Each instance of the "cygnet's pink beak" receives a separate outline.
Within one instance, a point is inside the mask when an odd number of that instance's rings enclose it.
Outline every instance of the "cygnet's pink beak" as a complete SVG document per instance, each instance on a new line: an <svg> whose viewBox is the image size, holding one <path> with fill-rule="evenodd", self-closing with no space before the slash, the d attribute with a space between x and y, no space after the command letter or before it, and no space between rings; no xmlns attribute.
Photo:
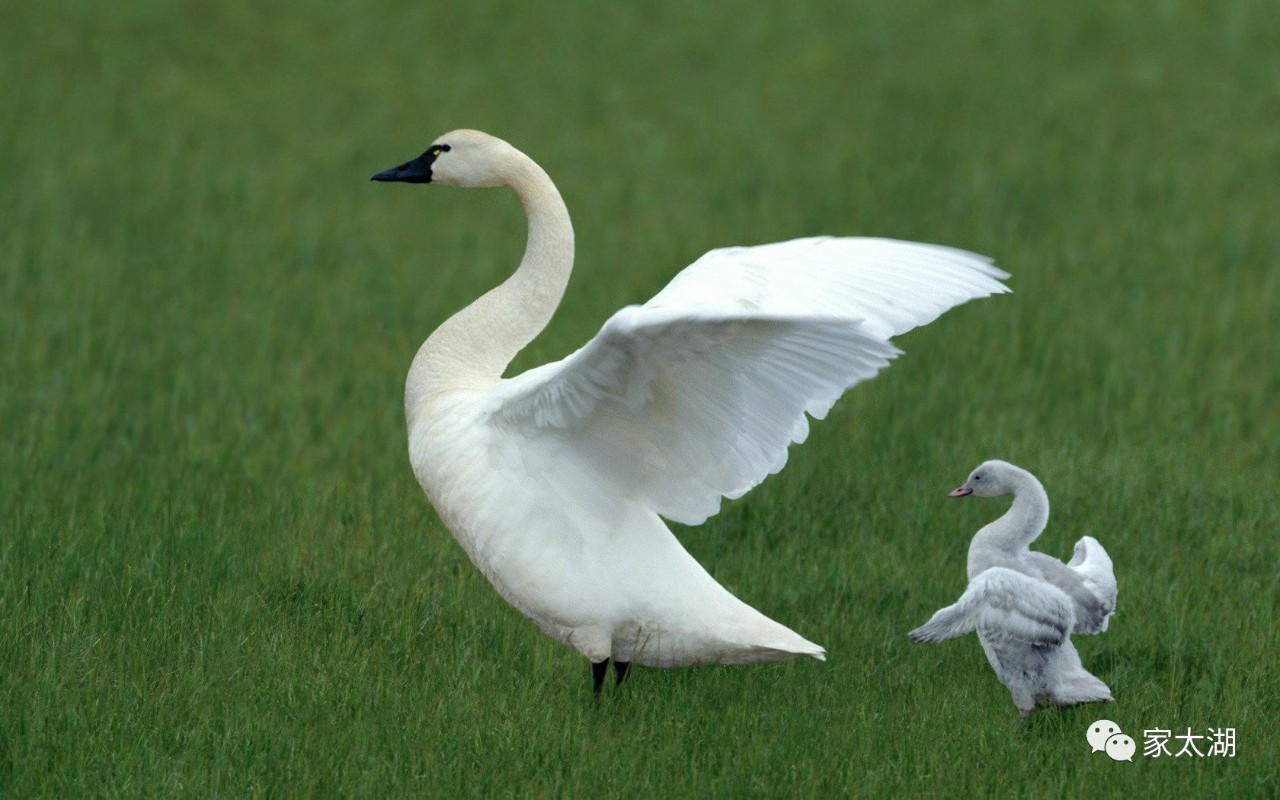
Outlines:
<svg viewBox="0 0 1280 800"><path fill-rule="evenodd" d="M972 489L966 484L952 490L949 494L949 496L955 498L966 496L972 493Z"/></svg>

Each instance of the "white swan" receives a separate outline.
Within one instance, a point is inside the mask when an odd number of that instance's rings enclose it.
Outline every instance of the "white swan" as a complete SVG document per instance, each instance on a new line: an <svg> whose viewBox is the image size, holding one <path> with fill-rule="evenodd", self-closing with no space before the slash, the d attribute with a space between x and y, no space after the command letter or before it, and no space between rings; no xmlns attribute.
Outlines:
<svg viewBox="0 0 1280 800"><path fill-rule="evenodd" d="M532 160L504 141L476 131L458 130L440 137L420 157L372 176L374 180L509 187L523 204L528 220L527 248L515 274L443 323L419 349L407 377L405 403L413 471L447 527L501 595L553 638L583 653L593 664L593 688L598 694L611 657L620 683L631 663L657 666L774 661L803 655L823 659L825 650L738 600L714 580L681 546L660 517L696 525L717 512L722 497L738 497L785 464L788 444L806 438L806 413L821 418L845 389L873 375L899 352L887 340L969 299L1008 291L997 279L1009 277L982 257L949 248L886 240L818 238L708 252L646 304L618 311L586 346L566 358L506 380L500 377L512 358L547 324L560 300L573 264L574 240L568 212L552 180Z"/></svg>
<svg viewBox="0 0 1280 800"><path fill-rule="evenodd" d="M973 471L965 483L950 493L952 497L1015 495L1007 514L980 529L971 542L968 557L969 585L957 603L937 611L928 622L908 634L916 642L938 642L976 630L985 654L1024 718L1040 702L1064 705L1111 700L1108 686L1085 669L1069 636L1073 633L1096 633L1106 630L1116 602L1117 590L1111 559L1096 538L1085 536L1077 542L1070 564L1028 549L1047 524L1050 503L1041 483L1031 473L1006 461L987 461Z"/></svg>

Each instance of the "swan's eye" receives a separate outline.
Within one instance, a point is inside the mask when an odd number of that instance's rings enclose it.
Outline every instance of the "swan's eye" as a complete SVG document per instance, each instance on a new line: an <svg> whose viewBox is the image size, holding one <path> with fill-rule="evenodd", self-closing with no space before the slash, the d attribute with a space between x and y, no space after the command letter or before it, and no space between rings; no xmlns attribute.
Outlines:
<svg viewBox="0 0 1280 800"><path fill-rule="evenodd" d="M982 476L980 475L975 475L974 478L975 481L980 481L982 478Z"/></svg>

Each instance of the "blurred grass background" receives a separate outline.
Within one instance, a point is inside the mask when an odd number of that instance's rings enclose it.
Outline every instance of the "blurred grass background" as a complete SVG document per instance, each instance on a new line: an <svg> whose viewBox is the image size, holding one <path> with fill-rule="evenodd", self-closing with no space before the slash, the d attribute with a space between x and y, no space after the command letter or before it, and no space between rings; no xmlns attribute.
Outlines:
<svg viewBox="0 0 1280 800"><path fill-rule="evenodd" d="M0 792L7 796L896 795L1275 794L1277 783L1280 395L1279 339L1280 37L1271 3L816 3L799 4L385 3L375 9L315 2L50 2L7 6L0 32L0 689ZM649 672L593 704L584 661L546 639L500 600L439 525L407 468L401 403L404 372L418 344L443 318L506 276L523 249L523 216L507 194L368 184L370 173L415 155L438 133L465 125L493 132L528 152L555 177L576 220L579 267L556 321L513 365L523 369L574 350L620 305L643 301L706 249L817 234L881 235L946 243L989 254L1013 274L1014 294L969 305L898 341L908 355L845 399L776 477L681 540L735 594L830 649L829 662ZM1097 535L1113 554L1123 593L1110 632L1076 641L1086 665L1112 686L1115 704L1038 713L1024 726L973 640L912 647L904 633L961 592L968 537L1003 505L944 497L982 458L1013 459L1045 480L1055 513L1038 547L1064 557L1080 534ZM1236 728L1236 757L1113 762L1087 749L1085 727L1103 715L1140 740L1143 728Z"/></svg>

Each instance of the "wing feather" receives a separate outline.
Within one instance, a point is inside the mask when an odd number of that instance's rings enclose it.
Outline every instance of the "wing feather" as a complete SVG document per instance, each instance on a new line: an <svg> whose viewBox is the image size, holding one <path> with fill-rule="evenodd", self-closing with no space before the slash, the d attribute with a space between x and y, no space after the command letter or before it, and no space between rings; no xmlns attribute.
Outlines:
<svg viewBox="0 0 1280 800"><path fill-rule="evenodd" d="M665 517L694 525L717 512L722 498L740 496L786 463L788 445L806 439L809 417L822 418L846 389L874 375L899 353L888 338L931 320L945 310L966 300L1008 290L996 279L1007 276L982 257L946 248L887 240L822 238L712 251L687 268L648 303L619 310L586 346L566 358L504 381L491 393L486 411L494 425L519 427L528 438L556 430L559 454Z"/></svg>
<svg viewBox="0 0 1280 800"><path fill-rule="evenodd" d="M914 642L938 642L978 630L995 641L1016 641L1039 645L1060 645L1069 635L1075 624L1071 600L1053 585L1007 568L993 567L975 576L957 602L936 612L929 621L907 634Z"/></svg>

